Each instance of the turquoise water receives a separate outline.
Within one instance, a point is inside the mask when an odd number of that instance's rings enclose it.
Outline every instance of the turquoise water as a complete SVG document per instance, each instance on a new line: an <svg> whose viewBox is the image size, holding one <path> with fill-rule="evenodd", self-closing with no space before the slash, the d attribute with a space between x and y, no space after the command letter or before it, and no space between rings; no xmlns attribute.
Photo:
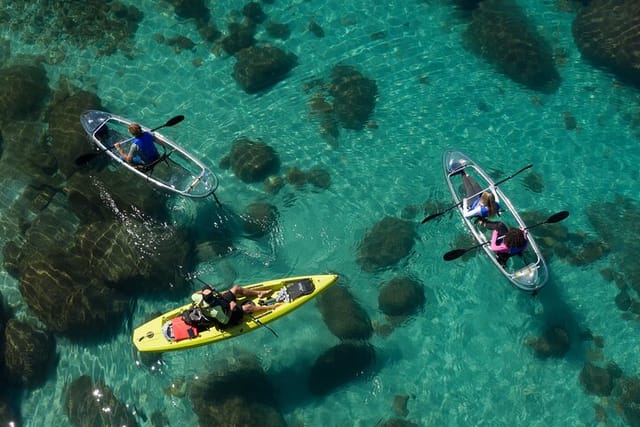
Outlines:
<svg viewBox="0 0 640 427"><path fill-rule="evenodd" d="M419 237L410 255L393 268L377 273L364 272L356 262L358 245L368 230L385 216L401 217L408 206L421 206L429 199L449 204L441 164L442 151L454 147L464 151L500 179L532 162L544 185L542 194L529 190L520 177L502 184L514 205L524 211L572 212L564 224L572 231L597 237L584 208L597 201L612 202L617 194L637 200L640 151L631 118L638 115L638 90L617 84L613 76L583 62L570 34L573 14L559 10L553 2L519 1L539 30L555 49L564 49L568 61L559 67L563 84L551 96L530 91L494 71L491 66L460 47L465 23L447 2L437 0L383 5L376 1L318 2L276 2L262 6L272 20L289 23L292 35L286 40L272 40L261 29L256 36L298 55L299 63L288 78L264 93L248 96L231 77L235 59L216 55L191 22L178 20L165 2L135 2L146 14L135 36L132 58L121 53L97 58L91 50L66 49L66 41L59 40L66 60L46 67L52 87L62 76L77 86L95 91L109 110L154 127L179 113L187 116L184 122L165 133L215 167L237 137L259 138L276 149L285 169L320 166L331 171L331 187L325 191L298 190L289 185L275 195L266 194L260 184L247 185L229 171L216 169L220 180L219 199L238 212L258 198L278 206L280 216L277 230L259 241L240 239L232 256L200 263L197 270L205 280L229 286L284 276L338 272L374 323L386 323L376 301L381 284L398 275L411 275L432 292L423 312L400 325L388 336L376 335L369 341L376 349L376 363L359 378L321 398L312 397L306 389L306 371L321 353L340 341L327 330L314 302L274 324L279 339L265 330L212 346L165 355L153 369L137 364L131 343L131 324L109 342L93 346L75 344L58 337L59 362L46 385L23 393L21 410L26 426L68 425L61 402L64 384L83 374L103 378L122 402L150 413L162 411L173 426L198 424L189 399L171 396L163 391L173 383L205 374L209 367L227 364L246 351L255 354L274 385L284 419L291 425L373 426L382 420L401 417L392 409L395 395L409 395L406 420L421 426L503 426L598 425L595 404L606 408L609 425L625 425L612 402L586 393L577 378L584 363L594 357L595 344L572 335L572 350L563 358L538 359L524 343L527 338L541 335L548 325L557 323L605 337L600 359L614 361L629 376L639 371L636 322L624 319L613 301L618 289L599 274L611 261L606 257L586 266L575 267L558 257L549 258L550 282L537 298L515 291L480 252L468 261L443 262L442 254L456 247L454 241L465 229L455 214L417 227ZM373 120L378 126L360 131L343 130L333 146L321 137L319 124L311 115L305 84L320 77L326 80L335 64L353 65L379 85ZM16 281L3 271L0 291L19 316L28 318ZM177 301L139 300L131 323L136 327L152 313L172 308ZM11 41L11 55L46 53L44 44L27 44L21 35L4 28L1 37ZM187 36L198 43L193 51L178 52L154 40L154 34ZM210 4L214 22L222 29L240 2L223 1ZM176 220L187 221L196 204L210 202L176 201ZM0 199L4 216L22 185L13 181ZM323 27L326 37L318 39L306 29L311 18ZM565 111L577 118L577 129L567 129L562 119ZM423 216L421 211L410 219L418 224ZM384 38L371 37L384 30Z"/></svg>

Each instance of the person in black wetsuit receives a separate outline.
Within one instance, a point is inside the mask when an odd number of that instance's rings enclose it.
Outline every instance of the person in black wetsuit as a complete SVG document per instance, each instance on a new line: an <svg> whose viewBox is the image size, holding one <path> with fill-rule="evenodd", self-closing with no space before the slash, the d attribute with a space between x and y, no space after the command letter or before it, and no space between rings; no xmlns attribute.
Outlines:
<svg viewBox="0 0 640 427"><path fill-rule="evenodd" d="M271 293L271 290L261 290L259 291L235 285L233 287L222 293L217 292L213 287L207 286L192 295L192 301L198 307L200 307L205 315L223 325L232 325L240 323L245 312L250 314L272 310L281 305L283 303L278 303L271 305L256 305L247 299L240 307L236 300L236 296L243 297L263 297Z"/></svg>

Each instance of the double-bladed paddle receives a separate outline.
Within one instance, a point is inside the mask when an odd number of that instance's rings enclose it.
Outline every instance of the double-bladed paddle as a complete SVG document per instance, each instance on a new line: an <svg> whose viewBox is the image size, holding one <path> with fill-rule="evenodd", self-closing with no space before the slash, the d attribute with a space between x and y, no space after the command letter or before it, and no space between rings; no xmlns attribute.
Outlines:
<svg viewBox="0 0 640 427"><path fill-rule="evenodd" d="M462 204L462 201L454 205L441 212L436 213L428 216L423 219L421 223L423 224L429 221L446 213ZM524 171L534 166L533 164L529 164L513 174L501 180L494 184L495 187L514 177Z"/></svg>
<svg viewBox="0 0 640 427"><path fill-rule="evenodd" d="M84 154L75 159L75 165L81 166L91 161L96 157L108 151L113 150L116 146L116 143L110 147L105 148L98 151ZM152 132L165 127L170 127L175 125L179 123L184 120L184 115L179 115L170 119L164 124L150 130ZM133 137L117 143L117 144L121 144L129 141L133 139Z"/></svg>
<svg viewBox="0 0 640 427"><path fill-rule="evenodd" d="M484 246L490 243L490 241L488 241L468 248L462 249L455 249L451 251L444 254L443 259L447 261L455 260L471 250ZM561 211L552 215L544 221L529 227L524 228L528 230L544 224L556 223L563 220L569 216L569 211Z"/></svg>

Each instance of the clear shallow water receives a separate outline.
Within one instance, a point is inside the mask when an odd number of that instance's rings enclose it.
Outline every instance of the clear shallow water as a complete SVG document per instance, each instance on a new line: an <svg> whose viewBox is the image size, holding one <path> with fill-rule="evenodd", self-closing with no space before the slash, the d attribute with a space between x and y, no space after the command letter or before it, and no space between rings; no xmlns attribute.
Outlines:
<svg viewBox="0 0 640 427"><path fill-rule="evenodd" d="M565 223L572 230L593 233L583 206L621 193L636 200L639 188L636 170L640 154L629 117L637 113L638 90L616 85L612 76L583 62L571 38L571 15L546 2L520 1L551 45L566 49L569 61L559 68L563 83L553 96L534 93L496 73L487 63L463 50L460 44L464 23L445 2L434 1L382 7L378 2L277 2L263 7L273 20L291 24L292 36L286 41L270 41L298 55L300 63L286 80L260 95L246 95L231 78L234 59L216 57L205 44L179 54L154 40L152 34L183 35L201 41L192 23L177 21L167 5L146 1L136 5L146 13L136 37L133 60L120 54L97 58L90 52L68 53L64 63L46 68L53 86L60 75L99 94L106 108L155 127L178 113L188 118L178 126L165 132L215 166L237 136L261 139L278 150L284 168L322 166L331 171L331 189L320 192L296 190L289 186L273 197L263 193L261 185L246 185L227 171L220 171L219 199L238 211L257 198L265 198L280 209L279 228L268 239L237 241L237 252L223 260L203 262L198 269L208 281L246 283L281 276L336 271L348 278L348 285L374 322L385 323L376 303L381 283L403 273L419 279L434 295L423 311L387 336L373 336L377 361L365 375L323 398L312 398L306 388L306 371L319 354L339 342L325 327L314 303L274 324L280 339L263 330L231 342L163 356L164 364L153 370L135 365L129 324L113 340L95 347L79 346L58 338L59 362L54 376L42 387L24 395L22 410L27 425L66 425L61 402L63 384L84 373L103 378L120 400L150 413L161 409L174 425L196 425L189 400L167 396L163 390L176 380L202 374L205 364L223 363L244 351L254 351L277 389L277 397L288 424L372 426L393 416L393 396L409 394L407 420L426 426L455 425L597 425L593 404L607 405L606 400L585 394L577 377L593 344L574 337L572 350L564 359L537 360L523 342L556 322L605 337L604 360L614 360L628 375L637 373L637 323L623 320L613 300L618 290L598 274L610 262L606 258L586 267L575 267L554 256L550 261L551 281L536 299L515 291L481 255L464 262L443 263L442 254L455 247L454 239L465 230L456 216L448 216L418 227L419 238L411 254L392 269L375 274L363 272L356 262L357 246L367 231L385 215L400 216L405 208L433 199L448 203L440 156L446 148L457 147L502 178L531 162L544 181L543 194L532 192L517 178L502 186L517 208L552 213L566 209L573 213ZM353 65L379 85L374 117L378 129L342 130L335 149L320 137L318 122L310 119L308 103L313 92L305 92L302 85L320 76L327 80L332 67L338 63ZM176 301L150 301L140 300L131 323L137 327L151 313L172 308ZM17 283L4 272L0 289L10 305L21 308ZM44 45L23 45L19 37L3 33L12 41L12 54L44 52ZM213 9L217 25L223 28L235 2L217 2ZM319 39L305 30L311 17L323 27L326 37ZM568 110L577 120L577 130L566 130L562 116ZM11 206L11 192L0 196L0 208ZM623 424L609 406L611 425ZM386 31L384 39L372 40L371 33ZM192 65L194 58L203 58L200 68ZM179 203L187 212L195 207Z"/></svg>

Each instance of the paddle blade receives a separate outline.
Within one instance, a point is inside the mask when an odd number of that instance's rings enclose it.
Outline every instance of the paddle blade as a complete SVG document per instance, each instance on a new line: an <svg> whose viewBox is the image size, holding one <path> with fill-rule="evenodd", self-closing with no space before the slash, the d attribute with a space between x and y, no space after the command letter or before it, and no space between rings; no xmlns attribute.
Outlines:
<svg viewBox="0 0 640 427"><path fill-rule="evenodd" d="M164 127L168 127L173 126L183 121L185 117L183 116L185 115L178 115L168 120L164 125Z"/></svg>
<svg viewBox="0 0 640 427"><path fill-rule="evenodd" d="M445 213L446 212L441 212L433 214L432 214L423 219L421 223L423 224L429 221L430 220L435 218Z"/></svg>
<svg viewBox="0 0 640 427"><path fill-rule="evenodd" d="M570 215L569 211L562 211L555 214L554 214L547 219L546 223L556 223L561 221L565 219Z"/></svg>
<svg viewBox="0 0 640 427"><path fill-rule="evenodd" d="M451 261L456 259L460 257L465 254L468 250L469 249L456 249L446 253L442 256L445 261Z"/></svg>

